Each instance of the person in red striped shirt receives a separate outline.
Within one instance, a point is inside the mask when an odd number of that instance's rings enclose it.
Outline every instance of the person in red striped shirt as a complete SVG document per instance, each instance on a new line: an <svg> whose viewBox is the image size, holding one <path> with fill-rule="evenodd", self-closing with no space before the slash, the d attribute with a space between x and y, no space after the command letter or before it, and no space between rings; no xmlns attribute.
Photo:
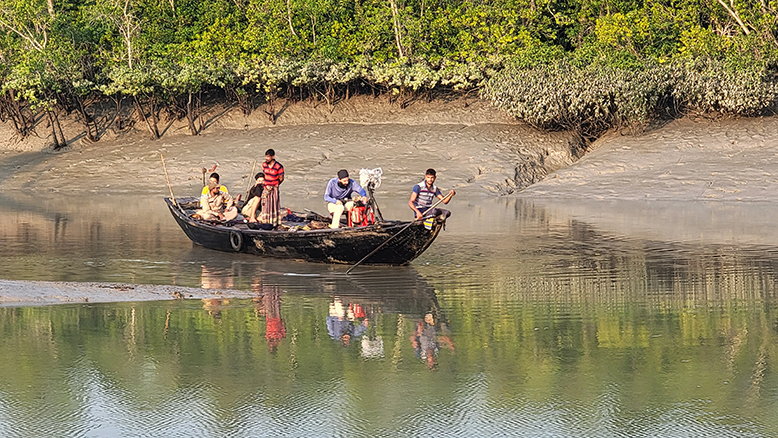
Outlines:
<svg viewBox="0 0 778 438"><path fill-rule="evenodd" d="M275 160L275 151L269 148L265 153L265 161L262 165L264 176L264 188L261 198L261 212L259 216L259 222L270 224L277 227L280 223L280 200L279 185L284 181L284 166Z"/></svg>

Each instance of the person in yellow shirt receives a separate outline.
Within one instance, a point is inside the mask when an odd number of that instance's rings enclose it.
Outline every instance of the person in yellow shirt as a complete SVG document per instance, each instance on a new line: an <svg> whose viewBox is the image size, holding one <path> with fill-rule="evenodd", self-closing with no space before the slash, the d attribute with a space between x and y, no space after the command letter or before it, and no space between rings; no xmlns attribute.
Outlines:
<svg viewBox="0 0 778 438"><path fill-rule="evenodd" d="M213 173L209 179L209 184L202 189L200 200L200 209L195 214L204 220L224 220L229 221L237 218L238 212L235 201L228 192L227 188L219 183L219 174Z"/></svg>
<svg viewBox="0 0 778 438"><path fill-rule="evenodd" d="M209 177L209 183L205 186L203 188L201 192L201 196L209 195L208 194L212 185L218 185L220 190L224 193L228 193L228 189L224 185L220 185L220 178L219 174L214 172Z"/></svg>

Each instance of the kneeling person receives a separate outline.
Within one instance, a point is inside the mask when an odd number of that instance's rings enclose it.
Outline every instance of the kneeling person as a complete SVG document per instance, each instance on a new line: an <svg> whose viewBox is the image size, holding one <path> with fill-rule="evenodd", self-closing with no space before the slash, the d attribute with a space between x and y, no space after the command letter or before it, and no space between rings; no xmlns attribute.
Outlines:
<svg viewBox="0 0 778 438"><path fill-rule="evenodd" d="M353 194L358 194L362 203L367 203L366 191L355 181L349 177L347 170L343 169L338 171L337 177L331 179L328 184L325 193L324 198L327 203L328 210L333 216L330 228L339 228L341 217L344 211L350 211L354 206L354 201L351 199Z"/></svg>

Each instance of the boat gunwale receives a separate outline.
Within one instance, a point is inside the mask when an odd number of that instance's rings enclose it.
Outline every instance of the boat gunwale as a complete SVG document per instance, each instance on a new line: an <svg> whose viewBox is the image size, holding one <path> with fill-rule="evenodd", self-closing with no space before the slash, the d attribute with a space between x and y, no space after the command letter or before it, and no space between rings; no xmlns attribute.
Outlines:
<svg viewBox="0 0 778 438"><path fill-rule="evenodd" d="M288 235L331 234L336 235L361 234L366 232L379 230L380 234L388 233L395 229L400 229L403 227L415 222L421 224L421 221L416 220L412 221L388 220L365 226L357 227L326 228L305 230L301 229L287 230L267 230L238 227L234 225L214 224L197 220L192 218L185 213L185 208L181 206L181 201L174 202L170 197L164 197L166 202L175 215L188 224L199 228L223 231L225 232L238 231L246 235L258 235L279 236ZM185 202L194 202L195 198L179 198L188 200Z"/></svg>

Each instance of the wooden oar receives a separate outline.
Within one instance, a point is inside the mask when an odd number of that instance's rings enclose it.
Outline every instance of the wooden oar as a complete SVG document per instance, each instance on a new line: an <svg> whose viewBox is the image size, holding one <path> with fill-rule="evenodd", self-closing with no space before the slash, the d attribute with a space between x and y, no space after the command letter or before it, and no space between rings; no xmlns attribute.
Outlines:
<svg viewBox="0 0 778 438"><path fill-rule="evenodd" d="M355 268L370 257L413 224L418 221L414 220L410 222L398 232L391 236L384 242L360 260L345 272L348 274ZM448 194L447 196L439 200L425 211L429 212L435 208L442 202L449 197ZM421 220L427 219L429 216L423 216Z"/></svg>
<svg viewBox="0 0 778 438"><path fill-rule="evenodd" d="M206 176L205 176L207 172L214 172L218 166L218 162L216 162L214 166L209 170L206 168L202 168L202 180L203 186L206 186L207 185L206 180Z"/></svg>

